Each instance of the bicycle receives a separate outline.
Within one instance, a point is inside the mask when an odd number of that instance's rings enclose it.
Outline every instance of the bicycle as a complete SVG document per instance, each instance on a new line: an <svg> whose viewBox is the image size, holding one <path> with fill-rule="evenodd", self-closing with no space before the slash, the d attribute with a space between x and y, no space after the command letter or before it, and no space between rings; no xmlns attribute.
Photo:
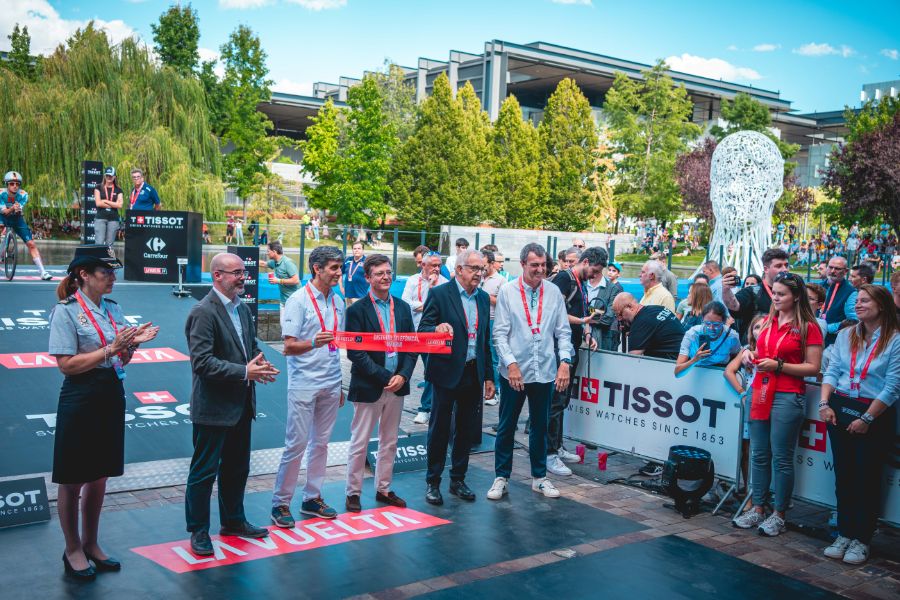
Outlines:
<svg viewBox="0 0 900 600"><path fill-rule="evenodd" d="M7 226L3 235L0 239L0 259L3 263L5 275L10 282L14 277L17 265L17 241L15 232L12 227Z"/></svg>

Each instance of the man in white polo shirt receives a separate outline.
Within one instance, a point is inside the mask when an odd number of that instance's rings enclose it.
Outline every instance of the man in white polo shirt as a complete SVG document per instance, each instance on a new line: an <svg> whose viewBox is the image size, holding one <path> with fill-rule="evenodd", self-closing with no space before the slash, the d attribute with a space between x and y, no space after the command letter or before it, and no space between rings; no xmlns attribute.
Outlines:
<svg viewBox="0 0 900 600"><path fill-rule="evenodd" d="M421 272L410 276L407 280L401 297L411 308L414 331L418 328L425 302L432 287L449 282L440 273L442 262L440 253L431 251L422 253ZM422 393L419 407L414 422L418 424L427 424L429 420L433 393L432 385L426 381ZM423 364L426 359L427 355L422 355Z"/></svg>
<svg viewBox="0 0 900 600"><path fill-rule="evenodd" d="M345 304L332 288L340 282L343 254L333 246L319 246L309 256L309 268L314 277L305 287L292 295L285 303L283 337L289 375L285 447L275 482L271 518L278 527L291 528L295 522L289 508L297 483L304 453L308 453L301 513L331 519L338 515L321 497L321 487L325 479L328 443L337 415L338 408L344 403L341 381L341 354L333 341L335 332L343 329Z"/></svg>

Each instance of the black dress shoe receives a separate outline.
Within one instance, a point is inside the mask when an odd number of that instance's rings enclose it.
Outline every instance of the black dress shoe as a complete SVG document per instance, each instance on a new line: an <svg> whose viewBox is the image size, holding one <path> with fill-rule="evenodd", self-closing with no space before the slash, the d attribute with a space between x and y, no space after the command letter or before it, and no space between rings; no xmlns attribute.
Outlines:
<svg viewBox="0 0 900 600"><path fill-rule="evenodd" d="M212 543L208 532L204 530L191 532L191 539L190 541L191 549L197 556L210 556L214 554Z"/></svg>
<svg viewBox="0 0 900 600"><path fill-rule="evenodd" d="M442 495L438 486L429 484L427 488L425 496L426 502L433 505L443 505L443 499Z"/></svg>
<svg viewBox="0 0 900 600"><path fill-rule="evenodd" d="M87 569L77 570L72 567L65 553L62 556L66 574L76 580L86 582L95 580L96 576L96 571L94 567L89 565Z"/></svg>
<svg viewBox="0 0 900 600"><path fill-rule="evenodd" d="M407 508L407 503L394 492L390 491L386 494L377 491L375 497L376 501L382 503L401 508Z"/></svg>
<svg viewBox="0 0 900 600"><path fill-rule="evenodd" d="M243 523L232 525L223 525L220 531L220 535L229 536L236 536L254 538L262 538L267 536L269 532L267 528L257 527L245 521Z"/></svg>
<svg viewBox="0 0 900 600"><path fill-rule="evenodd" d="M120 571L122 567L121 563L115 559L111 557L101 560L86 552L85 553L87 558L94 563L96 571L106 571L113 572Z"/></svg>
<svg viewBox="0 0 900 600"><path fill-rule="evenodd" d="M466 501L474 501L476 497L475 493L466 485L464 481L454 481L450 483L449 492Z"/></svg>
<svg viewBox="0 0 900 600"><path fill-rule="evenodd" d="M355 513L361 512L360 495L350 495L346 497L345 508L346 506L347 511Z"/></svg>

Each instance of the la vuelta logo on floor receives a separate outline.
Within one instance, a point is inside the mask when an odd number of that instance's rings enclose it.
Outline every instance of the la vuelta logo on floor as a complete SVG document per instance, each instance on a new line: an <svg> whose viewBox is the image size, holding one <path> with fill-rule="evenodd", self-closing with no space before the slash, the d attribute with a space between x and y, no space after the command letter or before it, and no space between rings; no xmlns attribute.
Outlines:
<svg viewBox="0 0 900 600"><path fill-rule="evenodd" d="M259 539L224 536L211 536L215 555L209 557L197 557L190 549L190 540L132 548L133 552L145 557L174 572L181 573L217 567L349 542L449 524L449 521L409 509L385 507L363 511L357 514L345 513L332 520L317 518L297 522L294 528L283 529L273 525L269 527L269 537Z"/></svg>

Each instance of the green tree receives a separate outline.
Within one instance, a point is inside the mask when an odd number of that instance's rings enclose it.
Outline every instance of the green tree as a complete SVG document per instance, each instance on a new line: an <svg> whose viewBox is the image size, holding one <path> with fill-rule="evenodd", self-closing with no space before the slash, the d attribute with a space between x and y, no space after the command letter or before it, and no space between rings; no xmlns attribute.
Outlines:
<svg viewBox="0 0 900 600"><path fill-rule="evenodd" d="M538 128L541 151L541 184L544 200L542 204L542 219L544 228L580 231L588 226L592 212L590 193L586 183L595 166L592 151L598 144L598 137L588 100L581 91L574 80L567 78L561 81L548 100L541 123Z"/></svg>
<svg viewBox="0 0 900 600"><path fill-rule="evenodd" d="M226 113L223 120L223 140L233 146L232 150L223 160L226 183L234 190L243 202L245 215L247 201L260 190L260 176L265 174L266 168L265 162L277 154L280 139L267 134L274 127L267 117L257 110L257 104L271 99L270 87L271 81L267 79L266 54L261 47L260 40L249 27L241 25L231 35L228 43L221 47L221 55L225 69L224 77L222 82Z"/></svg>
<svg viewBox="0 0 900 600"><path fill-rule="evenodd" d="M868 133L879 130L890 125L896 115L900 110L900 97L886 96L879 100L871 99L865 102L859 113L848 107L845 111L844 115L849 132L847 136L846 142L851 143Z"/></svg>
<svg viewBox="0 0 900 600"><path fill-rule="evenodd" d="M681 199L675 177L675 160L701 132L698 126L690 122L693 106L684 86L676 86L667 73L668 68L664 61L659 61L655 66L642 72L642 80L633 80L623 73L618 73L606 99L604 111L609 120L611 149L624 155L618 164L616 198L617 219L622 212L636 216L653 216L662 221L670 220L681 211Z"/></svg>
<svg viewBox="0 0 900 600"><path fill-rule="evenodd" d="M537 129L529 122L523 119L520 105L516 97L511 95L501 105L498 118L494 125L491 140L492 161L494 166L494 193L502 218L498 219L503 226L513 228L537 228L541 225L540 204L540 144Z"/></svg>
<svg viewBox="0 0 900 600"><path fill-rule="evenodd" d="M202 63L198 76L200 82L205 92L205 100L209 113L209 120L211 129L215 134L220 136L224 133L224 129L227 113L225 88L219 80L215 72L215 68L217 61L211 60Z"/></svg>
<svg viewBox="0 0 900 600"><path fill-rule="evenodd" d="M200 36L197 13L188 2L188 5L173 4L159 18L159 24L150 24L155 44L154 48L163 64L172 68L184 75L191 75L197 67L199 59L198 45Z"/></svg>
<svg viewBox="0 0 900 600"><path fill-rule="evenodd" d="M462 108L464 137L460 149L464 161L469 162L466 174L468 178L467 193L471 194L471 201L466 204L467 213L463 218L475 223L485 222L502 223L503 215L493 191L493 164L490 144L492 129L489 117L482 108L480 100L471 83L467 82L457 93L457 101Z"/></svg>
<svg viewBox="0 0 900 600"><path fill-rule="evenodd" d="M299 147L303 153L302 169L315 179L317 185L306 187L305 194L311 207L321 209L330 209L337 204L336 195L339 178L338 173L339 123L339 113L330 97L315 116L310 119L314 122L306 129L306 139L300 142Z"/></svg>
<svg viewBox="0 0 900 600"><path fill-rule="evenodd" d="M799 149L799 145L785 142L776 136L771 130L772 122L771 113L766 106L746 93L740 92L735 97L733 101L723 99L721 107L721 116L726 122L726 127L715 125L710 130L711 135L719 141L734 132L747 130L756 131L767 136L778 146L783 158L787 160L794 156ZM792 172L795 165L789 168Z"/></svg>
<svg viewBox="0 0 900 600"><path fill-rule="evenodd" d="M251 196L251 206L254 212L260 214L266 223L271 223L272 214L283 213L291 211L291 203L289 198L283 191L286 184L285 180L275 173L268 170L257 175L258 190Z"/></svg>
<svg viewBox="0 0 900 600"><path fill-rule="evenodd" d="M8 69L22 78L29 81L33 81L36 76L36 70L37 59L32 59L30 52L30 46L31 38L27 26L19 27L18 23L16 23L12 32L8 37L11 44L11 48L7 56L7 60L2 63Z"/></svg>
<svg viewBox="0 0 900 600"><path fill-rule="evenodd" d="M0 117L10 135L0 136L0 163L23 173L27 190L35 200L26 205L27 210L39 209L60 216L81 196L81 160L96 159L126 175L120 183L127 184L127 172L134 167L143 168L147 180L158 189L165 209L200 211L211 219L222 215L224 190L221 180L221 152L216 138L210 133L207 110L199 82L155 65L145 48L130 38L112 47L105 33L90 23L43 61L41 79L31 82L8 70L0 69Z"/></svg>
<svg viewBox="0 0 900 600"><path fill-rule="evenodd" d="M400 142L404 142L414 132L417 109L414 86L406 81L404 70L396 64L387 63L384 71L374 75L383 101L383 110L387 120L393 127Z"/></svg>
<svg viewBox="0 0 900 600"><path fill-rule="evenodd" d="M383 221L388 210L387 197L389 193L388 181L393 155L398 143L394 125L388 121L379 87L375 77L367 75L360 84L351 88L348 93L346 117L346 142L338 153L336 187L332 206L327 207L344 223L358 223L371 226Z"/></svg>
<svg viewBox="0 0 900 600"><path fill-rule="evenodd" d="M486 182L475 179L483 170L475 162L486 157L479 156L472 146L472 127L468 125L462 103L454 98L447 76L443 73L435 81L432 95L422 103L414 132L407 140L397 154L391 179L392 204L398 215L408 226L436 232L442 224L472 225L480 222L482 215L479 206L484 203ZM463 89L460 93L465 97L468 93Z"/></svg>

